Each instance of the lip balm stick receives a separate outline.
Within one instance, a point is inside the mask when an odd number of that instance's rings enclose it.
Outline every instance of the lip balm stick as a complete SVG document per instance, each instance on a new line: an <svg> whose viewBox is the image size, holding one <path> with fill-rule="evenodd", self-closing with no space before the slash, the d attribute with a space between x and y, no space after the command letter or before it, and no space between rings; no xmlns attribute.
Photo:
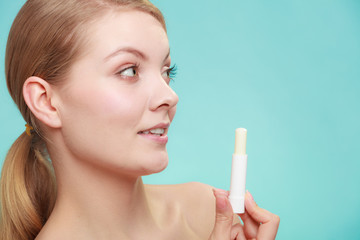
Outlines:
<svg viewBox="0 0 360 240"><path fill-rule="evenodd" d="M246 148L246 144L247 130L244 128L238 128L235 132L235 148L234 153L232 156L232 166L231 177L230 192L229 199L233 209L234 213L244 213L245 188L246 178L247 159Z"/></svg>

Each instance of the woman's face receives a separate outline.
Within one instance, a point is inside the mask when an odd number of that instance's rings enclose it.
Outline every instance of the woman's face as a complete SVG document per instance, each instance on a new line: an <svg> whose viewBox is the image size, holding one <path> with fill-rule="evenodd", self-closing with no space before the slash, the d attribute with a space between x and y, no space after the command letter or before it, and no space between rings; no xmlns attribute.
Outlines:
<svg viewBox="0 0 360 240"><path fill-rule="evenodd" d="M124 11L110 13L92 25L87 34L86 52L72 67L69 77L58 90L59 101L58 110L62 123L61 131L66 152L76 160L119 172L135 175L144 175L161 171L167 166L168 160L166 149L168 127L175 114L178 97L169 85L170 80L169 76L170 66L169 45L166 33L160 23L149 14L138 11Z"/></svg>

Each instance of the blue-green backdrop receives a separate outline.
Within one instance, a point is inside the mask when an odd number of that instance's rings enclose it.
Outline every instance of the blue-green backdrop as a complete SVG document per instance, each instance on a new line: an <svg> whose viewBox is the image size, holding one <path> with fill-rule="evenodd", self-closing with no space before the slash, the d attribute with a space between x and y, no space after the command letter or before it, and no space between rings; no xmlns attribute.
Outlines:
<svg viewBox="0 0 360 240"><path fill-rule="evenodd" d="M281 216L278 239L360 239L360 139L360 0L232 0L227 1L191 0L174 1L164 0L153 0L164 13L167 23L173 61L178 65L178 75L172 86L180 97L177 114L171 128L168 148L170 159L168 168L162 173L145 177L146 183L167 184L197 181L228 190L229 185L235 128L244 127L248 129L248 155L247 188L251 191L259 205ZM11 23L24 0L1 0L0 5L0 87L0 162L1 164L10 145L24 129L24 122L7 92L4 71L4 55L7 36Z"/></svg>

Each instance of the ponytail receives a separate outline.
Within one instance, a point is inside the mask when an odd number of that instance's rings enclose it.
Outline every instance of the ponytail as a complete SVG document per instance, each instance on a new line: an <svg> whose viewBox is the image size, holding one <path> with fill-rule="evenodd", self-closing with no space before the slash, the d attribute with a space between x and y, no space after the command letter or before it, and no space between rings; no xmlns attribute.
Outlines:
<svg viewBox="0 0 360 240"><path fill-rule="evenodd" d="M0 186L1 192L1 219L0 240L11 240L15 239L24 240L35 239L35 238L47 220L54 206L56 195L56 186L54 174L50 163L44 156L44 151L42 151L41 144L36 144L35 140L41 141L35 132L29 137L25 131L14 143L11 147L7 155L2 169Z"/></svg>

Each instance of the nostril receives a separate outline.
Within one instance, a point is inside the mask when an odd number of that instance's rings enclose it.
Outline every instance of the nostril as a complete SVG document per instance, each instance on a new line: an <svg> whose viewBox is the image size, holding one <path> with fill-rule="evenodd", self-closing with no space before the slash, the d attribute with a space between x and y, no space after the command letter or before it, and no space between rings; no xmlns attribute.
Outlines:
<svg viewBox="0 0 360 240"><path fill-rule="evenodd" d="M159 108L162 107L167 107L171 106L167 103L163 103L165 104L160 105Z"/></svg>

